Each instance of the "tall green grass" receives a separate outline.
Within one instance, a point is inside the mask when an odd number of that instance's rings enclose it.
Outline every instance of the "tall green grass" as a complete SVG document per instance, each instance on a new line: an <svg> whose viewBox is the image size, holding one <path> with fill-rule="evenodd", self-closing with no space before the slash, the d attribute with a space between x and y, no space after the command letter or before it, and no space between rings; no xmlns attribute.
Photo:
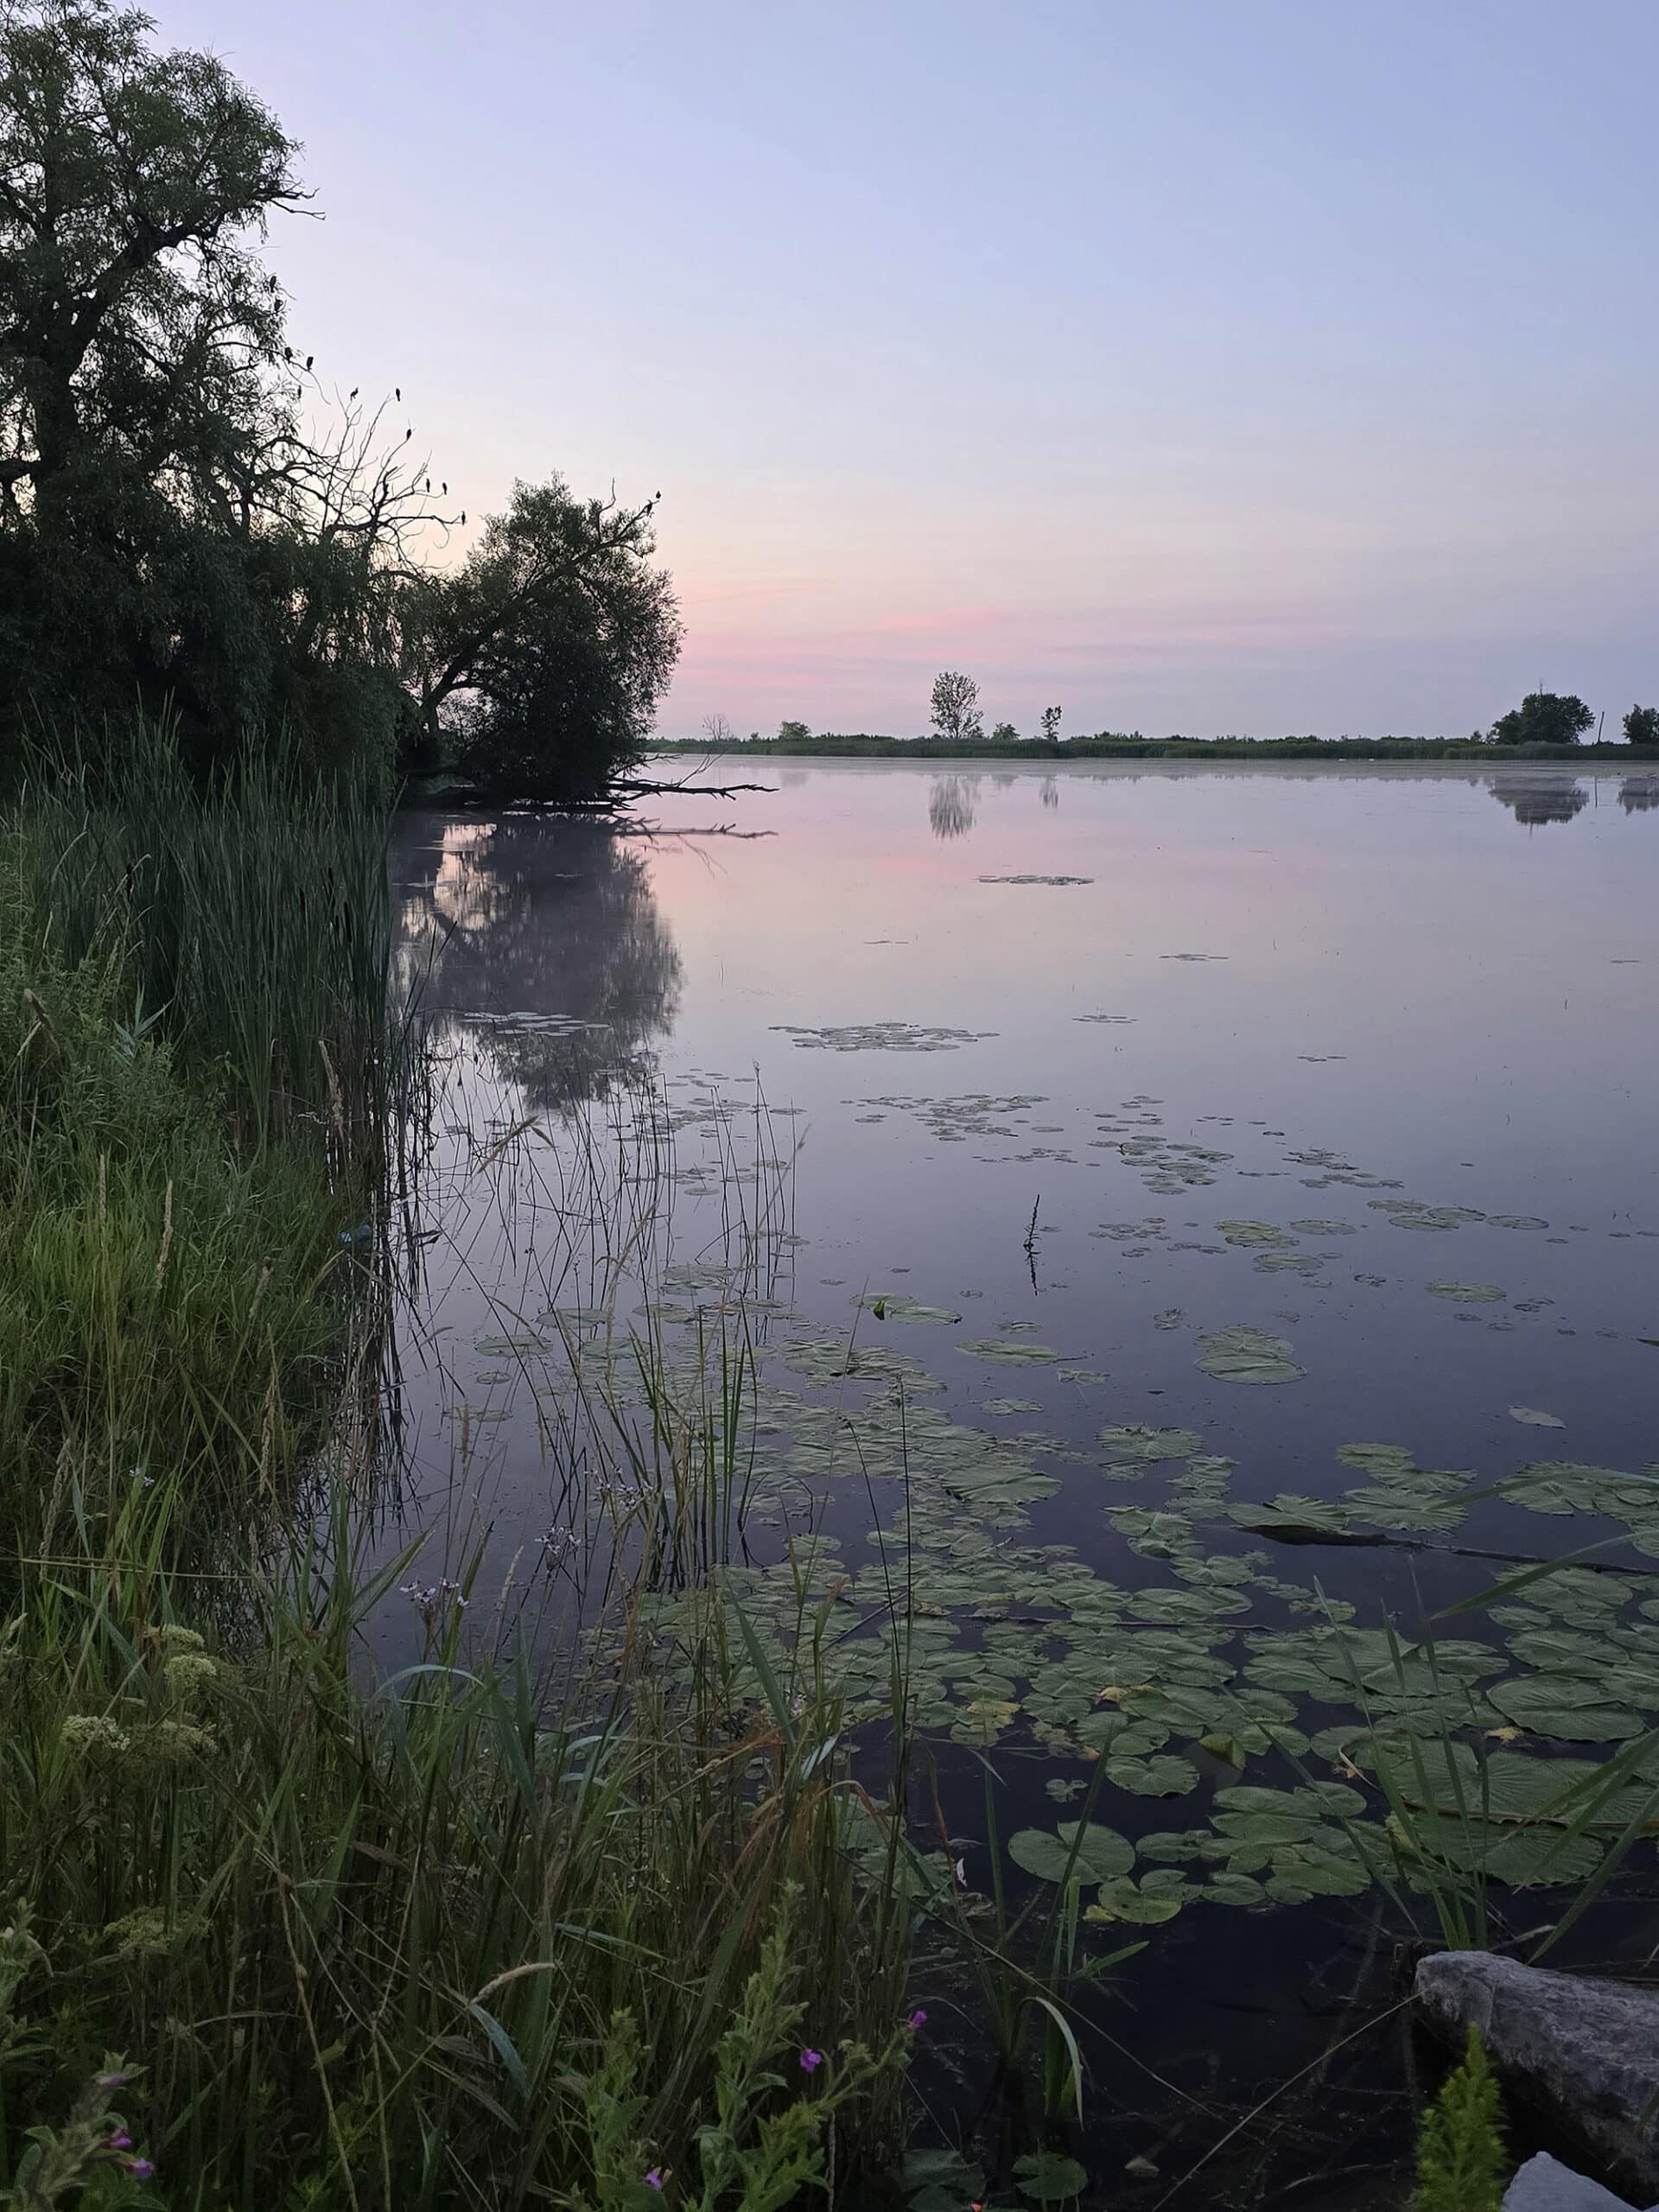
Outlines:
<svg viewBox="0 0 1659 2212"><path fill-rule="evenodd" d="M166 727L141 722L109 758L41 758L14 810L11 830L33 937L73 968L89 960L114 963L125 999L120 1018L129 1035L162 1034L191 1063L214 1073L257 1145L307 1123L342 1141L372 1135L385 1108L395 1056L387 1027L391 916L386 881L386 809L372 789L352 782L321 787L281 751L251 753L230 777L198 789Z"/></svg>
<svg viewBox="0 0 1659 2212"><path fill-rule="evenodd" d="M889 2150L902 2052L903 1937L841 1847L849 1783L835 1758L833 1706L758 1711L734 1732L711 1642L707 1695L671 1701L632 1668L601 1709L517 1662L466 1662L458 1605L435 1608L425 1661L377 1682L364 1673L360 1636L408 1564L363 1565L338 1496L327 1568L297 1542L271 1573L246 1579L234 1633L203 1637L199 1589L160 1565L159 1528L180 1502L165 1489L138 1493L76 1560L29 1573L0 1640L0 1864L11 1948L24 1962L0 2019L0 2185L15 2181L29 2128L60 2117L119 2053L124 2120L177 2205L451 2206L783 2206L834 2158L842 2177ZM787 2190L745 2193L786 2148ZM835 2112L852 2099L857 2135L836 2133Z"/></svg>
<svg viewBox="0 0 1659 2212"><path fill-rule="evenodd" d="M341 1243L363 1202L360 1187L331 1166L325 1143L239 1144L238 1116L217 1069L189 1065L185 1046L133 1028L130 968L119 943L105 943L72 960L39 931L32 901L37 881L16 823L0 834L0 1530L48 1548L69 1514L105 1515L128 1489L175 1474L230 1496L276 1482L313 1431L338 1357L343 1310L334 1287L350 1255Z"/></svg>
<svg viewBox="0 0 1659 2212"><path fill-rule="evenodd" d="M613 1471L656 1499L641 1566L613 1577L602 1660L566 1643L541 1667L467 1613L477 1560L454 1559L409 1614L421 1661L383 1675L371 1655L416 1560L372 1553L375 1400L353 1384L375 1363L378 1271L358 1262L404 1072L387 1024L385 823L365 798L308 793L270 760L201 793L152 731L110 769L59 764L0 820L0 2195L24 2208L123 2195L177 2207L569 2207L569 2212L777 2212L817 2185L864 2203L896 2143L909 1932L895 1893L848 1839L899 1855L889 1813L852 1780L817 1623L787 1693L753 1697L747 1625L714 1592L690 1666L658 1675L635 1606L653 1576L705 1576L730 1544L748 1351L653 1383L644 1452L607 1416Z"/></svg>

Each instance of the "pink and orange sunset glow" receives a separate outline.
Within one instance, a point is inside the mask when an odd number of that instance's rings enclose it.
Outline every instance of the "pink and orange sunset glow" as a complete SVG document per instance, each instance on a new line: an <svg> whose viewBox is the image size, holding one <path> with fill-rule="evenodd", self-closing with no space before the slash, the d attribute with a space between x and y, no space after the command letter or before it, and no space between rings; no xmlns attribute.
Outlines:
<svg viewBox="0 0 1659 2212"><path fill-rule="evenodd" d="M1638 0L1596 0L1586 17L1539 0L1359 10L1319 4L932 0L813 10L726 0L477 7L165 0L161 35L212 46L266 96L299 139L321 221L284 219L272 240L300 335L339 385L404 390L416 430L476 519L554 467L580 490L662 491L661 544L683 601L687 642L659 728L684 734L716 713L743 734L798 715L819 728L916 731L939 665L972 667L989 715L1029 728L1043 704L1063 701L1067 729L1466 733L1538 682L1619 709L1653 688L1655 242L1648 99L1659 65L1659 16Z"/></svg>

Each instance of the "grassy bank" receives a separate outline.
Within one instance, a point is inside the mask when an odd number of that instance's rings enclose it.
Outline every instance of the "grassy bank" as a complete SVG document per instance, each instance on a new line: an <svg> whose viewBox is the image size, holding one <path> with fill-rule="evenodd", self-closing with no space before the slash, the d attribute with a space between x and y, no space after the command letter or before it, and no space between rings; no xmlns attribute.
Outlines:
<svg viewBox="0 0 1659 2212"><path fill-rule="evenodd" d="M409 1068L387 1027L384 821L366 800L311 793L269 765L201 796L154 738L130 774L59 772L21 795L0 825L0 2197L22 2206L116 2200L183 2206L366 2206L782 2207L821 2172L852 2187L893 2152L907 1949L882 1811L848 1779L836 1706L804 1622L802 1670L773 1698L739 1691L741 1623L715 1607L685 1689L659 1693L619 1586L603 1667L544 1670L467 1624L467 1569L416 1594L424 1661L384 1680L369 1661L368 1626L416 1570L413 1554L371 1561L380 1306L372 1251L385 1122ZM710 1414L661 1400L656 1434L671 1460L699 1449Z"/></svg>
<svg viewBox="0 0 1659 2212"><path fill-rule="evenodd" d="M1052 761L1085 760L1135 760L1211 761L1328 761L1332 762L1465 760L1496 766L1517 760L1591 763L1611 762L1635 769L1659 766L1659 750L1622 744L1581 745L1503 745L1465 739L1385 736L1375 739L1323 739L1310 735L1274 739L1146 737L1139 734L1102 733L1048 741L1037 738L1008 741L828 733L790 739L754 737L722 745L718 754L866 759ZM656 739L650 748L656 753L708 755L713 749L706 739Z"/></svg>

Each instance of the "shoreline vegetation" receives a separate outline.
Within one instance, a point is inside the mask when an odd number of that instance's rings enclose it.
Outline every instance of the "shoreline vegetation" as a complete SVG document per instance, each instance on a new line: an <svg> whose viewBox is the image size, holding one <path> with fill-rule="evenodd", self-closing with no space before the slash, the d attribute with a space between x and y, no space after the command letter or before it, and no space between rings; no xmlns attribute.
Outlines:
<svg viewBox="0 0 1659 2212"><path fill-rule="evenodd" d="M606 1463L640 1539L608 1602L602 1660L470 1630L474 1556L422 1571L418 1544L378 1554L387 1477L389 1309L430 1069L416 1022L393 1022L385 803L350 790L323 798L270 761L195 791L164 731L147 732L112 773L61 768L31 783L0 818L0 2202L31 2212L71 2202L240 2207L264 2195L316 2208L556 2204L577 2212L783 2207L833 2167L855 2201L898 2160L909 1949L899 1823L849 1775L817 1602L803 1596L792 1668L744 1690L741 1622L711 1602L684 1690L656 1681L636 1614L671 1556L712 1558L740 1410L709 1365L658 1390L650 1461ZM369 1657L376 1618L413 1604L423 1659L387 1674ZM704 1455L706 1485L676 1484Z"/></svg>
<svg viewBox="0 0 1659 2212"><path fill-rule="evenodd" d="M1291 735L1275 739L1147 737L1138 733L1103 732L1073 738L980 739L827 733L742 739L652 738L647 748L651 753L721 759L728 755L931 760L1058 762L1104 760L1181 760L1202 766L1213 761L1465 761L1499 766L1519 760L1579 764L1659 762L1659 747L1628 743L1498 744L1489 740L1385 736L1369 740Z"/></svg>

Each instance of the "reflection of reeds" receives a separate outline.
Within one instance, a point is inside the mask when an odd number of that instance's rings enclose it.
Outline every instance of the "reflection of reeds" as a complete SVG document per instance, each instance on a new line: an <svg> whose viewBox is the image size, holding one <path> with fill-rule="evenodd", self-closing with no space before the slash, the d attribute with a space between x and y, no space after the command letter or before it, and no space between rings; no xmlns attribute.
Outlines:
<svg viewBox="0 0 1659 2212"><path fill-rule="evenodd" d="M623 1305L672 1263L677 1129L659 1094L602 1109L575 1140L556 1146L521 1116L454 1141L454 1184L442 1185L442 1069L432 1068L416 1145L401 1156L402 1278L346 1259L363 1351L346 1357L313 1272L291 1290L243 1225L207 1267L197 1186L144 1184L144 1231L118 1272L107 1248L130 1203L113 1118L155 1095L127 1135L176 1165L198 1125L213 1159L228 1152L203 1096L177 1087L153 1042L123 1063L92 971L35 968L64 1067L11 1106L7 1141L46 1146L49 1085L72 1077L95 1142L30 1156L83 1177L73 1243L84 1305L111 1340L79 1433L109 1462L97 1491L71 1461L7 1567L10 1618L0 1641L0 1835L8 1926L0 1935L0 2174L16 2175L28 2129L63 2120L96 2070L134 2074L120 2108L179 2202L302 2195L314 2206L632 2203L649 2171L697 2176L718 2121L726 2177L709 2204L743 2203L740 2172L835 2173L842 2202L894 2149L907 1929L894 1886L871 1872L897 1852L892 1814L852 1779L820 1609L806 1611L786 1681L709 1578L741 1542L755 1357L744 1299L772 1287L787 1257L789 1162L777 1160L763 1101L752 1109L754 1160L716 1118L711 1187L696 1200L687 1246L725 1285L702 1325L684 1332ZM525 1355L542 1448L598 1583L580 1636L532 1637L484 1599L480 1533L454 1527L441 1562L385 1540L378 1334L391 1303L471 1257L481 1225L516 1236L524 1274L493 1301L505 1325L577 1297L607 1321L551 1327L565 1389ZM352 1377L331 1444L308 1462L315 1514L289 1519L273 1478L282 1399L258 1395L295 1343L280 1291L313 1317L315 1355ZM244 1122L263 1191L321 1207L321 1258L342 1259L328 1176L273 1112ZM708 1599L667 1668L645 1613L669 1582ZM367 1658L391 1613L411 1623L417 1660L379 1675ZM179 1269L195 1285L177 1344L145 1313ZM5 1300L39 1335L51 1303L41 1273L6 1277ZM202 1477L238 1510L198 1530ZM185 1350L200 1358L201 1411L180 1385ZM404 1325L403 1360L437 1355Z"/></svg>

